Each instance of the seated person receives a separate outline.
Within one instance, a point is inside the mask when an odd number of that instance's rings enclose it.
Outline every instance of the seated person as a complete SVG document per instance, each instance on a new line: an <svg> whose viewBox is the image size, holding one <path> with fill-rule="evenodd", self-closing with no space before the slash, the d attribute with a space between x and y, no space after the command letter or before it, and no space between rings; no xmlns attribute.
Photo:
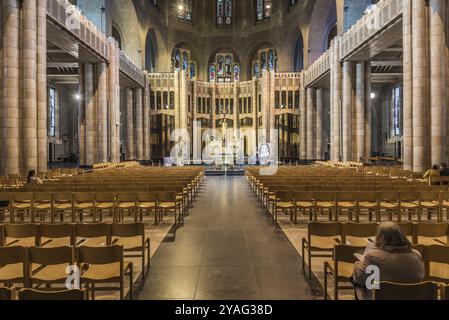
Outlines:
<svg viewBox="0 0 449 320"><path fill-rule="evenodd" d="M371 275L365 271L370 266L378 266L380 273L380 277L379 281L385 281L399 283L418 283L422 282L425 276L425 268L423 259L421 255L418 251L412 249L411 244L397 223L388 222L380 225L377 231L376 240L372 248L367 250L362 258L355 265L352 281L356 289L356 298L359 300L368 300L372 299L371 291L367 289L366 282Z"/></svg>
<svg viewBox="0 0 449 320"><path fill-rule="evenodd" d="M30 184L43 184L43 182L38 176L37 178L36 171L34 170L30 170L27 177L27 183Z"/></svg>
<svg viewBox="0 0 449 320"><path fill-rule="evenodd" d="M440 165L440 176L444 177L448 177L449 175L449 169L447 165L447 164L444 163Z"/></svg>
<svg viewBox="0 0 449 320"><path fill-rule="evenodd" d="M426 179L430 177L439 177L440 175L440 170L438 165L434 165L433 167L424 174L423 179Z"/></svg>

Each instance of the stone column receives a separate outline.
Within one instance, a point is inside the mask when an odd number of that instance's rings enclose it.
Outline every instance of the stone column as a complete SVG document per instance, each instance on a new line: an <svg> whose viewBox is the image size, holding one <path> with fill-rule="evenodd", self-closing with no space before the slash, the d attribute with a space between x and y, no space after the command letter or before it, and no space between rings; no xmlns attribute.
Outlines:
<svg viewBox="0 0 449 320"><path fill-rule="evenodd" d="M47 2L45 1L36 0L37 6L37 74L36 78L37 94L37 168L38 172L46 172L48 169L48 139L47 116Z"/></svg>
<svg viewBox="0 0 449 320"><path fill-rule="evenodd" d="M22 149L22 160L21 164L22 168L22 174L25 176L30 169L37 170L37 164L37 96L36 78L37 72L36 56L37 32L37 15L36 0L23 0L22 5L22 31L21 64L22 68L21 73L21 82L20 115L22 127L22 139L21 143Z"/></svg>
<svg viewBox="0 0 449 320"><path fill-rule="evenodd" d="M315 91L316 99L316 123L315 121L316 129L316 134L315 157L318 161L324 159L324 151L323 130L324 126L323 125L323 89L318 87Z"/></svg>
<svg viewBox="0 0 449 320"><path fill-rule="evenodd" d="M315 104L314 97L314 88L307 88L306 95L307 93L306 116L306 160L312 160L315 158L314 151L314 144L315 140L314 133L315 129L314 122Z"/></svg>
<svg viewBox="0 0 449 320"><path fill-rule="evenodd" d="M365 148L364 153L365 158L370 158L372 154L372 110L371 89L372 91L371 82L371 63L367 62L365 66L365 102L364 131L364 135L365 139L364 144Z"/></svg>
<svg viewBox="0 0 449 320"><path fill-rule="evenodd" d="M211 82L210 84L211 92L211 128L215 130L216 128L216 121L217 117L216 112L216 89L215 82Z"/></svg>
<svg viewBox="0 0 449 320"><path fill-rule="evenodd" d="M233 92L233 111L234 111L233 115L234 127L233 125L234 131L234 136L236 135L237 131L236 131L239 127L238 101L239 97L238 98L239 81L235 81L234 83ZM252 103L252 108L254 108L254 99L251 99Z"/></svg>
<svg viewBox="0 0 449 320"><path fill-rule="evenodd" d="M20 169L19 154L20 143L19 116L19 2L16 0L1 0L3 17L2 21L3 37L2 61L3 65L1 81L2 81L2 101L1 105L2 111L2 117L0 118L2 130L2 150L1 155L3 162L0 169L2 175L15 174L19 174Z"/></svg>
<svg viewBox="0 0 449 320"><path fill-rule="evenodd" d="M342 131L343 153L343 161L349 161L353 160L352 157L352 119L353 97L353 64L350 62L344 62L343 65L342 98Z"/></svg>
<svg viewBox="0 0 449 320"><path fill-rule="evenodd" d="M426 4L426 0L412 0L412 7L413 35L412 39L413 57L413 168L414 172L423 172L427 170L429 166L428 149L428 136L427 132L429 123L427 120L429 115L428 111L429 107L428 77L428 54Z"/></svg>
<svg viewBox="0 0 449 320"><path fill-rule="evenodd" d="M404 73L403 78L403 125L403 137L404 151L403 158L405 170L413 170L413 62L413 49L412 36L413 32L412 19L412 3L416 0L403 0L403 57L403 69Z"/></svg>
<svg viewBox="0 0 449 320"><path fill-rule="evenodd" d="M150 84L148 80L148 74L146 71L145 75L146 81L144 92L143 115L143 129L144 133L143 133L144 155L144 160L148 161L151 160L151 149L150 134L151 136L150 129Z"/></svg>
<svg viewBox="0 0 449 320"><path fill-rule="evenodd" d="M92 166L95 162L96 156L96 149L95 138L96 134L95 125L95 111L96 107L94 81L94 65L90 63L86 63L84 66L84 83L85 105L85 166Z"/></svg>
<svg viewBox="0 0 449 320"><path fill-rule="evenodd" d="M136 96L135 97L136 101L135 106L135 120L136 128L135 128L137 152L137 160L143 160L144 157L143 142L143 92L141 88L137 88L135 92L136 92Z"/></svg>
<svg viewBox="0 0 449 320"><path fill-rule="evenodd" d="M119 72L119 53L118 44L113 38L109 38L109 52L110 58L108 79L109 99L109 110L110 132L110 161L114 163L120 162L120 129L119 125L120 121L120 95Z"/></svg>
<svg viewBox="0 0 449 320"><path fill-rule="evenodd" d="M431 133L430 144L431 165L435 164L446 163L448 159L447 148L447 83L447 58L446 35L445 31L446 25L446 1L442 0L429 0L429 24L430 28L429 32L430 42L430 103L431 107L430 126Z"/></svg>
<svg viewBox="0 0 449 320"><path fill-rule="evenodd" d="M78 135L79 163L80 167L86 166L86 125L85 106L86 98L85 98L84 69L84 63L78 63L78 91L81 98L79 101L78 122Z"/></svg>
<svg viewBox="0 0 449 320"><path fill-rule="evenodd" d="M98 85L97 89L98 105L97 109L98 137L98 155L97 162L101 163L108 162L109 159L108 154L108 122L107 81L107 68L106 63L98 63L97 66Z"/></svg>
<svg viewBox="0 0 449 320"><path fill-rule="evenodd" d="M302 81L302 84L300 90L300 159L304 161L307 157L307 118L306 120L307 114L307 100L306 93L307 91L304 85L304 81Z"/></svg>
<svg viewBox="0 0 449 320"><path fill-rule="evenodd" d="M180 108L178 116L180 117L180 129L185 130L189 129L188 128L187 123L188 109L187 111L188 106L188 102L187 81L187 72L184 70L180 72Z"/></svg>
<svg viewBox="0 0 449 320"><path fill-rule="evenodd" d="M136 159L134 149L134 99L133 90L129 88L126 89L127 99L127 103L126 107L127 113L127 135L126 150L127 150L126 154L127 160L134 160Z"/></svg>
<svg viewBox="0 0 449 320"><path fill-rule="evenodd" d="M339 56L339 39L335 39L331 48L331 68L330 72L331 76L331 89L330 87L331 95L331 161L337 161L341 160L341 114L341 83L342 73L340 61Z"/></svg>
<svg viewBox="0 0 449 320"><path fill-rule="evenodd" d="M366 100L365 96L366 92L366 86L365 63L357 63L355 66L355 116L356 121L355 134L355 155L353 160L358 161L365 156L365 115L366 108L365 107Z"/></svg>

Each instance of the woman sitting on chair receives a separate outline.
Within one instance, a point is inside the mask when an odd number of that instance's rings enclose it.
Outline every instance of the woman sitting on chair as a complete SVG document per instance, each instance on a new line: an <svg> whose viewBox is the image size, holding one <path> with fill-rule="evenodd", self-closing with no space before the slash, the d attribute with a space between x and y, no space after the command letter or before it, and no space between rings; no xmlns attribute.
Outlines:
<svg viewBox="0 0 449 320"><path fill-rule="evenodd" d="M378 228L376 238L373 248L368 248L365 253L355 265L352 281L356 289L356 298L359 300L370 300L372 297L367 282L372 274L368 271L373 268L378 268L380 273L379 275L380 279L375 280L380 282L385 281L399 283L418 283L422 282L425 276L425 270L423 258L419 252L412 249L411 244L403 232L399 225L391 222L381 224Z"/></svg>
<svg viewBox="0 0 449 320"><path fill-rule="evenodd" d="M37 178L36 171L34 170L30 170L27 177L27 183L30 184L43 184L43 182L38 176Z"/></svg>

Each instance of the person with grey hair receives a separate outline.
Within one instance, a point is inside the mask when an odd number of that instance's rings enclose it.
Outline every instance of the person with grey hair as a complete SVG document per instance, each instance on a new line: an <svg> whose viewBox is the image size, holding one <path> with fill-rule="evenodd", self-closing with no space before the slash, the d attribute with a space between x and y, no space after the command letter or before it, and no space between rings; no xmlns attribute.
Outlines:
<svg viewBox="0 0 449 320"><path fill-rule="evenodd" d="M420 253L412 248L412 246L400 226L391 222L387 222L380 225L378 228L375 242L372 247L367 249L364 255L355 263L353 276L351 280L356 290L356 298L359 300L368 300L372 299L370 290L368 290L366 282L371 275L367 270L372 266L377 267L380 272L380 282L385 281L399 283L418 283L422 282L425 276L425 268L423 259Z"/></svg>

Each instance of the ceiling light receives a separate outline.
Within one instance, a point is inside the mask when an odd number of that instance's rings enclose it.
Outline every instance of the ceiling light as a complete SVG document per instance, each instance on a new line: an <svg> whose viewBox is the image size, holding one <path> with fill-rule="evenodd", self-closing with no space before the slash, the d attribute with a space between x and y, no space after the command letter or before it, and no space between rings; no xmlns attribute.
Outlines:
<svg viewBox="0 0 449 320"><path fill-rule="evenodd" d="M376 98L376 93L372 92L370 96L372 100Z"/></svg>
<svg viewBox="0 0 449 320"><path fill-rule="evenodd" d="M179 5L178 8L179 11L182 11L184 9L183 5Z"/></svg>
<svg viewBox="0 0 449 320"><path fill-rule="evenodd" d="M81 99L81 95L78 93L77 92L74 96L74 99L78 101L82 100Z"/></svg>

